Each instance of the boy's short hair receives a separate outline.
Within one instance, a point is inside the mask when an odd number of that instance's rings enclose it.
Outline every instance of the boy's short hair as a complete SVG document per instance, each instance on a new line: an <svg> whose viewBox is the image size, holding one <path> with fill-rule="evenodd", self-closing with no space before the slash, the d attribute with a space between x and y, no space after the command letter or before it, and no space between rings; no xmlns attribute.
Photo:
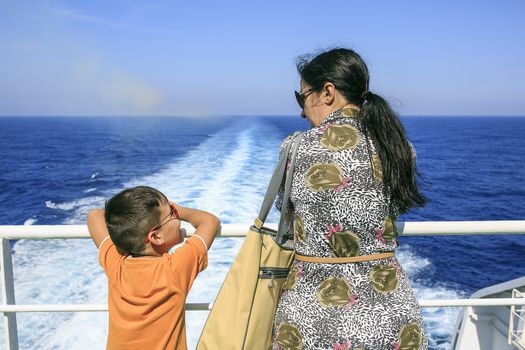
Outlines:
<svg viewBox="0 0 525 350"><path fill-rule="evenodd" d="M144 249L144 241L150 230L160 222L161 204L168 203L166 196L159 191L153 188L145 186L140 186L128 189L122 191L107 201L105 205L105 220L109 233L111 239L117 248L123 253L131 255L140 255Z"/></svg>

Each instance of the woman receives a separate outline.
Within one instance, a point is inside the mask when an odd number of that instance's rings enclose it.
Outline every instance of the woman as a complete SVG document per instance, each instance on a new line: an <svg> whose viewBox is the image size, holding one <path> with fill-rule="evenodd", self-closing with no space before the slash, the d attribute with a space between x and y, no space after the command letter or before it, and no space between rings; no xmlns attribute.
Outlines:
<svg viewBox="0 0 525 350"><path fill-rule="evenodd" d="M313 128L305 133L297 152L291 195L294 214L294 244L296 259L283 289L275 316L273 338L274 349L347 349L378 350L395 349L412 350L427 349L427 339L424 331L420 309L408 280L393 253L397 245L396 240L395 220L399 212L406 213L411 207L424 206L425 199L416 186L415 152L407 139L399 119L384 99L368 90L369 82L368 69L359 55L351 50L339 48L322 53L312 59L303 58L297 63L301 81L301 90L295 94L303 116L311 122ZM281 147L282 151L290 138Z"/></svg>

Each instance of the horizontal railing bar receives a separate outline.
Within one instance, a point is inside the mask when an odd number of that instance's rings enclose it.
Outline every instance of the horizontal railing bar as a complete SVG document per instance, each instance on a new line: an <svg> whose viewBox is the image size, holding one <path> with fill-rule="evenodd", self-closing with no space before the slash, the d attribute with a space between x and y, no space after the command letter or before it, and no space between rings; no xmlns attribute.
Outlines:
<svg viewBox="0 0 525 350"><path fill-rule="evenodd" d="M399 233L404 236L447 235L512 234L525 234L525 220L502 220L500 221L433 221L411 222L399 222L396 224ZM69 239L90 238L86 225L0 225L0 238L15 240L20 239ZM251 223L241 224L223 224L220 236L225 237L244 237ZM183 225L187 230L190 235L195 231L191 225L184 223ZM268 224L267 227L275 229L277 224Z"/></svg>
<svg viewBox="0 0 525 350"><path fill-rule="evenodd" d="M6 313L33 312L85 312L108 311L108 306L105 304L48 304L44 305L28 304L20 305L0 305L0 312ZM431 300L420 300L418 304L422 307L457 307L480 306L525 306L525 299L507 298L486 298L484 299L453 299ZM185 305L187 311L206 310L210 310L214 303L188 303Z"/></svg>
<svg viewBox="0 0 525 350"><path fill-rule="evenodd" d="M507 298L483 298L479 299L432 299L422 300L418 301L421 307L460 307L483 306L525 306L525 299Z"/></svg>
<svg viewBox="0 0 525 350"><path fill-rule="evenodd" d="M107 304L28 304L6 305L0 305L0 312L8 313L19 312L23 313L28 312L89 312L108 311L108 307ZM200 310L210 310L213 305L212 303L187 303L184 308L189 311Z"/></svg>

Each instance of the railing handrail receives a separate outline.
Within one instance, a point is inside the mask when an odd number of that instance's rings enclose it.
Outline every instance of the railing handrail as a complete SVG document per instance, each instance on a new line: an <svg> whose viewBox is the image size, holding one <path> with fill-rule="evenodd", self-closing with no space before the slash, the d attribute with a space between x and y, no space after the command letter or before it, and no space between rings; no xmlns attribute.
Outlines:
<svg viewBox="0 0 525 350"><path fill-rule="evenodd" d="M449 235L467 235L506 234L525 234L525 220L501 220L497 221L433 221L411 222L397 222L396 226L399 234L403 236ZM86 225L0 225L0 238L12 240L25 239L78 239L89 238L89 234ZM243 237L251 223L241 224L222 224L222 230L221 237ZM193 233L193 228L188 224L183 224L190 235ZM265 226L276 229L277 224L268 224Z"/></svg>
<svg viewBox="0 0 525 350"><path fill-rule="evenodd" d="M108 304L22 304L10 305L0 304L0 312L7 313L42 312L104 312L108 311ZM525 306L525 299L507 298L484 298L474 299L462 298L460 299L444 299L434 300L430 299L422 300L418 300L418 304L422 307L430 308L435 307L462 307L485 306ZM213 307L213 303L187 303L184 309L194 311L208 311Z"/></svg>

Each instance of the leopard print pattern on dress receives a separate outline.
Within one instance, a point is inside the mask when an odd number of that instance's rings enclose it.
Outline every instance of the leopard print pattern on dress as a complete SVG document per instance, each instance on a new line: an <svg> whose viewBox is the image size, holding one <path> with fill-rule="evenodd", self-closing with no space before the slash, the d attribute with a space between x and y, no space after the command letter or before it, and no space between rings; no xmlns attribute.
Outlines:
<svg viewBox="0 0 525 350"><path fill-rule="evenodd" d="M356 110L344 108L329 115L322 124L307 131L299 145L292 183L291 202L294 212L294 247L297 254L319 257L334 257L365 255L396 250L395 217L390 217L390 204L389 189L384 185L381 161L369 136L365 135ZM388 350L422 350L428 347L420 309L408 280L396 257L379 260L345 264L323 264L295 261L282 292L275 316L273 334L273 349ZM288 137L281 144L281 153L292 138ZM282 190L275 205L280 209L282 205Z"/></svg>

